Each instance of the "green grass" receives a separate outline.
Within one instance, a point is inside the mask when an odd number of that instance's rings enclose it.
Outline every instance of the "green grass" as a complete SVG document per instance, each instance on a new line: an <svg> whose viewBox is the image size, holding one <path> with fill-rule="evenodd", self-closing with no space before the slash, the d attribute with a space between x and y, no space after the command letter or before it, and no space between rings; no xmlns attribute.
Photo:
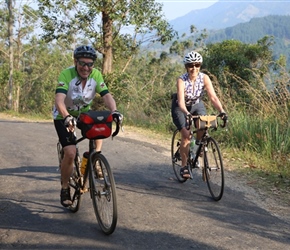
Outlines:
<svg viewBox="0 0 290 250"><path fill-rule="evenodd" d="M269 117L259 117L241 113L237 113L232 116L229 135L229 145L240 150L240 151L245 153L249 152L250 154L247 158L260 168L268 172L279 173L286 178L290 178L290 129L289 124L284 122L273 116Z"/></svg>

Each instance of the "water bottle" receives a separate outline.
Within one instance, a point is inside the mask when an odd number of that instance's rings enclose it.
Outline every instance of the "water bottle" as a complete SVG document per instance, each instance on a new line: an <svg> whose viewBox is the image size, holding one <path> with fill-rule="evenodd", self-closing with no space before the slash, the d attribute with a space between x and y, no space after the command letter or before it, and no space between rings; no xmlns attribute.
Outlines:
<svg viewBox="0 0 290 250"><path fill-rule="evenodd" d="M192 136L190 142L190 158L193 159L195 158L195 152L196 154L195 149L195 140L194 136Z"/></svg>
<svg viewBox="0 0 290 250"><path fill-rule="evenodd" d="M88 158L89 156L89 152L84 152L81 164L81 168L80 170L82 175L84 175L87 165Z"/></svg>

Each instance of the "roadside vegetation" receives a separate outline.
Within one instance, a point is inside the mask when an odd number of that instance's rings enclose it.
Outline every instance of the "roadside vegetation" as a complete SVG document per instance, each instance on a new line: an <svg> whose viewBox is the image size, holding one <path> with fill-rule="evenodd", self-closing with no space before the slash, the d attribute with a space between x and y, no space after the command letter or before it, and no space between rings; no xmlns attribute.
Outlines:
<svg viewBox="0 0 290 250"><path fill-rule="evenodd" d="M158 14L159 5L151 1L143 1L149 4L142 7L149 10L136 11L135 19L115 20L115 24L126 24L130 21L138 26L134 34L126 35L117 32L119 26L113 26L114 35L111 41L111 50L103 51L103 32L96 30L85 30L81 37L75 44L87 43L93 44L100 54L95 66L103 72L105 80L117 101L119 110L124 114L125 124L146 128L170 137L174 128L170 116L171 96L175 91L176 78L185 71L182 62L183 55L190 50L198 50L204 57L203 70L210 75L215 88L229 116L229 124L227 130L220 130L214 133L222 146L226 159L230 161L235 169L257 179L265 180L270 189L274 187L290 192L290 123L289 119L290 101L289 73L286 68L286 58L282 54L279 59L274 60L272 51L273 37L264 36L254 44L245 44L235 40L226 40L220 43L206 44L206 31L198 31L191 27L192 35L189 39L183 37L173 36L173 32L160 18L150 25L151 29L158 30L156 37L146 38L143 43L137 43L136 36L143 33L149 22L141 13ZM0 9L1 16L5 17L0 20L0 112L21 116L33 116L42 119L50 119L58 73L64 68L72 65L72 40L76 34L67 32L74 35L67 37L58 29L58 37L52 32L59 23L47 22L48 18L54 11L47 1L39 1L41 7L38 12L27 6L17 9L13 7L14 19L10 20L11 16L6 6ZM43 37L35 36L34 27L38 27L40 20L49 25L43 26ZM162 51L148 49L158 41L169 45ZM93 20L87 20L82 16L74 16L74 25L82 25ZM15 32L8 32L10 25L21 17L22 21ZM66 6L54 5L58 10L64 12L72 7L69 0ZM205 94L205 101L209 113L215 113L207 99ZM101 99L97 99L94 105L95 109L102 109ZM96 5L88 5L88 11ZM83 23L76 22L80 17ZM119 12L125 11L119 6ZM64 26L69 28L77 26Z"/></svg>

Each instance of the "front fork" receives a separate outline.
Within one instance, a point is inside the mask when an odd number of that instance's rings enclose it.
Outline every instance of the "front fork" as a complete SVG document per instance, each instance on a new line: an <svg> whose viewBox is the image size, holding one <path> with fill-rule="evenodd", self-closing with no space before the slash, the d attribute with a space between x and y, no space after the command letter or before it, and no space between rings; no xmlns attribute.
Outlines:
<svg viewBox="0 0 290 250"><path fill-rule="evenodd" d="M193 179L193 169L198 168L202 167L201 166L200 161L199 163L199 158L202 153L202 155L203 158L206 157L207 149L207 144L206 140L202 141L201 140L199 148L197 150L195 158L193 160L191 156L192 152L189 152L188 163L190 175L191 177L189 178ZM206 166L205 166L203 167L202 168L202 177L203 181L205 181L205 177L204 172L206 168ZM206 164L208 164L204 162L206 161L203 162Z"/></svg>

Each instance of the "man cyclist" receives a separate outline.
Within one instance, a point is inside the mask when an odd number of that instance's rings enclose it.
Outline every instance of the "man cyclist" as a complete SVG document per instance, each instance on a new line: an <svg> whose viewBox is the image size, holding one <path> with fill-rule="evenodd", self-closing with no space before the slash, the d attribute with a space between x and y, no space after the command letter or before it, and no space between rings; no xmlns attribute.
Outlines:
<svg viewBox="0 0 290 250"><path fill-rule="evenodd" d="M117 110L115 101L104 82L101 72L93 67L97 57L96 52L92 47L84 45L76 48L74 52L74 66L65 69L60 73L55 93L55 105L53 111L53 115L55 128L64 152L64 156L60 166L61 172L61 189L60 198L61 204L65 207L69 206L72 204L69 187L69 179L73 170L73 164L76 153L76 144L75 140L70 140L71 134L75 127L75 118L82 112L90 110L93 98L98 94L101 96L107 108L113 113L113 117L120 123L123 117ZM101 152L102 140L96 140L96 150Z"/></svg>
<svg viewBox="0 0 290 250"><path fill-rule="evenodd" d="M173 97L171 110L173 122L181 133L181 139L180 150L182 167L181 165L180 173L183 178L190 178L189 169L188 171L187 161L189 149L190 137L190 130L187 129L189 120L191 119L191 115L206 115L206 110L202 98L205 89L208 96L213 105L222 115L222 119L227 119L227 116L223 108L221 103L216 94L209 76L199 71L203 61L202 56L198 52L192 51L185 55L183 62L187 72L177 78L177 94ZM199 144L203 134L203 130L197 133L196 144Z"/></svg>

